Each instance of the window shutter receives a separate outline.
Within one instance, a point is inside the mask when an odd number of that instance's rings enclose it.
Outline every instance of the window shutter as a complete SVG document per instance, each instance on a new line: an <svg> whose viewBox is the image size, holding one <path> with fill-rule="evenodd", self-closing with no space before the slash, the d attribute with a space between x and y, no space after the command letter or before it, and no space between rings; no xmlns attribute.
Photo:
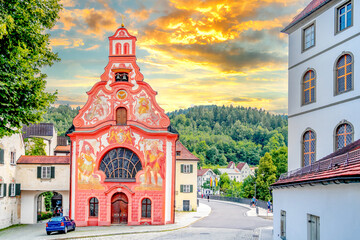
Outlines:
<svg viewBox="0 0 360 240"><path fill-rule="evenodd" d="M193 173L193 166L194 165L190 164L190 173Z"/></svg>
<svg viewBox="0 0 360 240"><path fill-rule="evenodd" d="M184 164L181 164L181 173L185 172L184 171Z"/></svg>
<svg viewBox="0 0 360 240"><path fill-rule="evenodd" d="M180 185L180 192L183 192L183 185Z"/></svg>
<svg viewBox="0 0 360 240"><path fill-rule="evenodd" d="M9 185L8 194L9 198L11 195L11 183Z"/></svg>
<svg viewBox="0 0 360 240"><path fill-rule="evenodd" d="M37 178L41 178L41 167L37 167Z"/></svg>
<svg viewBox="0 0 360 240"><path fill-rule="evenodd" d="M193 185L190 185L190 191L192 194L193 190Z"/></svg>
<svg viewBox="0 0 360 240"><path fill-rule="evenodd" d="M7 184L3 184L3 195L5 198L6 194L6 188L7 190L6 185Z"/></svg>
<svg viewBox="0 0 360 240"><path fill-rule="evenodd" d="M21 189L20 184L16 184L15 189L15 194L16 196L20 196L21 192Z"/></svg>
<svg viewBox="0 0 360 240"><path fill-rule="evenodd" d="M4 149L0 149L0 164L4 164Z"/></svg>
<svg viewBox="0 0 360 240"><path fill-rule="evenodd" d="M51 168L51 178L55 178L55 168L53 165Z"/></svg>

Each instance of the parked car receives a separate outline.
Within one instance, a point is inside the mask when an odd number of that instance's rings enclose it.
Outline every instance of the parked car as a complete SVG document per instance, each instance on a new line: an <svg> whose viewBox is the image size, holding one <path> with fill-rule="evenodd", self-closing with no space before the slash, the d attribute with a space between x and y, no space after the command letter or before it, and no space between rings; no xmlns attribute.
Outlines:
<svg viewBox="0 0 360 240"><path fill-rule="evenodd" d="M75 230L76 226L75 222L67 216L62 216L64 217L54 217L49 220L46 224L46 229L47 235L50 235L52 231L53 232L58 231L62 232L66 234L68 231L69 230Z"/></svg>

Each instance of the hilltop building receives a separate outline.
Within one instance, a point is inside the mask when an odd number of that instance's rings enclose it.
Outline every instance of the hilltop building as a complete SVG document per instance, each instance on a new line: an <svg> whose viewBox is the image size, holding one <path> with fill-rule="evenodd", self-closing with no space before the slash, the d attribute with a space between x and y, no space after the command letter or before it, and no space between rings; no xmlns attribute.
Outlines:
<svg viewBox="0 0 360 240"><path fill-rule="evenodd" d="M163 224L174 223L176 147L177 133L171 131L169 118L159 106L155 100L156 92L145 82L136 62L136 37L130 35L126 28L121 27L109 39L109 61L101 78L88 93L88 101L73 121L74 128L68 135L72 140L71 154L70 216L76 221L77 226L104 225L123 223L130 225L151 224Z"/></svg>
<svg viewBox="0 0 360 240"><path fill-rule="evenodd" d="M357 1L341 0L313 0L282 32L289 34L289 80L288 127L289 131L288 154L288 173L281 176L278 182L272 185L274 204L274 239L307 239L311 240L326 239L353 239L360 234L358 215L360 208L355 202L360 196L360 174L359 170L360 160L360 141L354 141L360 138L360 113L357 109L360 105L360 83L359 78L356 74L360 69L360 65L355 61L360 55L359 43L360 39L360 15L354 13L360 12L360 6Z"/></svg>
<svg viewBox="0 0 360 240"><path fill-rule="evenodd" d="M227 173L230 179L230 180L234 180L238 182L243 182L245 178L249 176L249 175L253 175L253 174L248 164L244 162L239 162L236 166L235 163L232 161L231 160L226 168L218 168L218 170L222 173L220 174Z"/></svg>
<svg viewBox="0 0 360 240"><path fill-rule="evenodd" d="M199 195L206 195L213 194L214 192L212 189L204 188L204 184L206 183L214 185L214 182L219 180L219 176L214 173L212 169L206 168L205 169L201 168L197 171L197 181L198 191Z"/></svg>

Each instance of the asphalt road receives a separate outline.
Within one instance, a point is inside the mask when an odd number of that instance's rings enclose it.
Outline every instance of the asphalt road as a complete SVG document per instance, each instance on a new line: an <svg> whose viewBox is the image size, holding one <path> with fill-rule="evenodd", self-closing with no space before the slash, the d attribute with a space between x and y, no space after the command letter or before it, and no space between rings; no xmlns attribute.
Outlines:
<svg viewBox="0 0 360 240"><path fill-rule="evenodd" d="M190 226L179 230L151 233L120 235L84 238L86 239L107 240L123 239L132 240L145 239L149 240L153 239L160 240L176 239L187 240L226 240L230 239L243 240L270 240L270 237L259 239L261 228L272 226L272 220L268 220L257 217L250 217L244 216L248 209L240 206L225 202L218 202L214 201L200 200L201 202L209 205L212 209L212 210L209 216L196 222ZM58 234L47 236L45 232L45 223L38 224L17 227L0 232L0 239L14 239L18 240L33 239L44 239L60 237L64 237L64 234ZM68 237L71 238L70 233Z"/></svg>

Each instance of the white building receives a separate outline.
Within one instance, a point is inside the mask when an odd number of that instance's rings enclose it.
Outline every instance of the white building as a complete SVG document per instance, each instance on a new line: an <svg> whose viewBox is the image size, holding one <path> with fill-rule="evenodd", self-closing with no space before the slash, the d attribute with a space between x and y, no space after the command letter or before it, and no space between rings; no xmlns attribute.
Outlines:
<svg viewBox="0 0 360 240"><path fill-rule="evenodd" d="M199 195L203 194L207 195L209 194L213 194L213 191L210 189L203 188L203 185L206 183L210 183L210 182L214 184L213 182L216 181L215 179L219 180L219 176L214 173L211 169L207 168L208 169L202 169L202 168L197 170L197 179L198 193Z"/></svg>
<svg viewBox="0 0 360 240"><path fill-rule="evenodd" d="M248 164L244 162L239 162L236 166L234 162L230 161L227 167L228 168L221 168L217 169L222 173L220 174L227 173L230 179L230 180L234 180L238 182L243 182L245 178L246 178L250 175L254 175L250 168Z"/></svg>
<svg viewBox="0 0 360 240"><path fill-rule="evenodd" d="M38 124L33 124L28 126L24 126L22 130L24 132L23 135L23 139L29 139L31 142L31 138L39 138L43 139L46 146L45 147L45 151L47 156L51 156L55 155L54 152L57 146L58 146L57 142L58 138L56 129L55 128L53 123L40 123ZM30 144L32 143L27 143L27 148L29 144L32 145Z"/></svg>
<svg viewBox="0 0 360 240"><path fill-rule="evenodd" d="M360 233L360 222L358 215L360 208L355 202L360 196L360 185L354 171L357 162L356 149L359 143L353 141L360 138L360 111L356 110L360 107L360 81L356 74L360 69L360 65L355 63L356 58L360 57L360 15L356 14L360 9L359 2L334 0L314 0L282 31L289 35L289 84L288 121L289 125L288 160L288 174L281 177L279 181L273 185L274 213L274 239L328 239L355 239Z"/></svg>
<svg viewBox="0 0 360 240"><path fill-rule="evenodd" d="M19 181L16 176L16 163L19 157L25 153L25 149L23 140L21 134L15 134L9 137L4 137L0 139L0 229L7 227L11 225L20 223L20 190L21 186Z"/></svg>

